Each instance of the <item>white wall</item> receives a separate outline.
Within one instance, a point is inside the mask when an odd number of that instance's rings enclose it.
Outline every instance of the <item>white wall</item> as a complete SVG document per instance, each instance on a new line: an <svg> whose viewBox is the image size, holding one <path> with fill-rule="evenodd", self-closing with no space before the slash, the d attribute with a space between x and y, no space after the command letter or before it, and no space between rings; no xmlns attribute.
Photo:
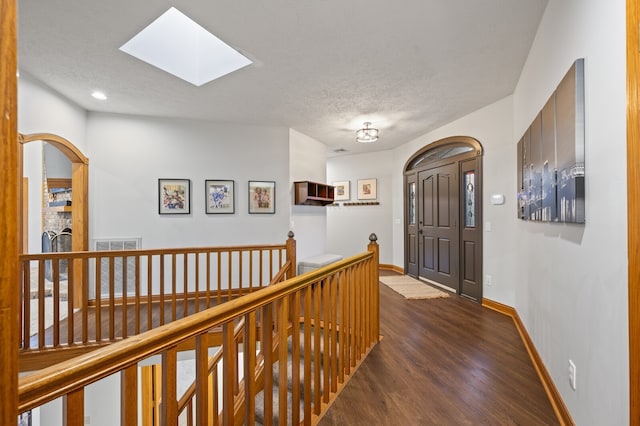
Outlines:
<svg viewBox="0 0 640 426"><path fill-rule="evenodd" d="M278 127L249 126L95 113L90 113L88 123L89 154L91 158L90 175L90 238L141 237L143 248L235 245L259 243L281 243L286 240L289 227L291 197L289 187L289 129ZM158 178L185 178L191 180L191 215L158 215ZM206 179L235 180L235 214L205 214L205 194L204 183ZM248 214L248 180L267 180L276 182L276 214Z"/></svg>
<svg viewBox="0 0 640 426"><path fill-rule="evenodd" d="M66 138L86 155L86 111L23 72L18 81L18 131L23 134L40 133L52 133ZM35 142L25 145L24 156L24 176L28 178L28 190L29 206L28 231L29 239L27 252L32 253L41 253L42 213L42 143Z"/></svg>
<svg viewBox="0 0 640 426"><path fill-rule="evenodd" d="M629 421L628 321L627 317L626 180L625 3L621 0L608 1L550 0L514 95L514 146L576 58L585 57L586 139L586 222L585 226L517 222L515 237L518 241L516 260L517 269L515 305L576 423L582 425L626 425ZM577 391L571 390L568 379L568 359L573 360L577 368Z"/></svg>
<svg viewBox="0 0 640 426"><path fill-rule="evenodd" d="M33 78L23 71L18 82L18 131L23 134L38 133L53 133L71 141L80 151L86 154L86 120L87 112L79 106Z"/></svg>
<svg viewBox="0 0 640 426"><path fill-rule="evenodd" d="M332 157L327 160L327 179L330 184L337 181L350 181L350 199L353 203L358 201L357 188L357 180L363 179L377 178L377 201L381 204L366 206L354 206L346 207L341 200L340 207L330 207L327 211L327 252L340 254L346 257L366 251L366 247L369 242L369 235L373 233L377 234L380 251L380 263L389 264L393 263L393 221L392 217L394 198L392 191L392 181L393 167L390 150L366 154Z"/></svg>
<svg viewBox="0 0 640 426"><path fill-rule="evenodd" d="M326 183L326 146L318 141L294 130L290 129L289 134L289 165L291 200L295 198L293 182L298 181L310 181L322 183ZM326 249L327 222L326 215L327 206L317 206L295 205L291 204L291 218L290 229L294 231L296 240L298 261L318 254L325 253Z"/></svg>

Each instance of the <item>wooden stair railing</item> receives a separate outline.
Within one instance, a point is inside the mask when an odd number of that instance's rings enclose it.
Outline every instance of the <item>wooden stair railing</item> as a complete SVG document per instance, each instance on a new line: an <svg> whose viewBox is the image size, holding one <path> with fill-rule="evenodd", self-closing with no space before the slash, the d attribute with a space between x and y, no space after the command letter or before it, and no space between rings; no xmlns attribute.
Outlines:
<svg viewBox="0 0 640 426"><path fill-rule="evenodd" d="M62 421L68 425L83 425L85 416L84 395L86 386L120 372L121 425L137 424L139 411L138 363L158 354L161 359L161 387L160 424L176 424L178 420L177 357L180 344L193 338L196 342L193 353L196 374L195 397L191 414L196 425L216 425L255 424L256 394L264 391L263 410L267 424L277 417L279 424L314 424L358 365L378 341L379 327L378 264L378 247L372 234L368 251L303 275L298 276L162 326L22 377L19 381L19 413L25 412L62 396ZM221 326L223 337L220 351L224 367L215 381L210 374L208 331ZM211 384L217 385L218 379L221 385L220 405ZM291 402L287 401L289 376L292 383ZM272 368L257 369L259 364L276 368L278 375L276 380ZM244 331L238 334L238 324L244 320ZM237 341L242 336L242 357ZM291 375L287 374L288 363L292 362ZM289 361L288 345L292 354ZM271 350L257 352L265 347ZM278 397L274 400L274 389Z"/></svg>
<svg viewBox="0 0 640 426"><path fill-rule="evenodd" d="M20 319L22 340L20 349L21 371L34 370L64 359L157 327L259 289L274 281L295 276L295 241L291 232L286 244L216 247L28 254L20 256L21 274L21 304ZM83 279L79 286L76 275ZM60 272L66 268L66 275Z"/></svg>

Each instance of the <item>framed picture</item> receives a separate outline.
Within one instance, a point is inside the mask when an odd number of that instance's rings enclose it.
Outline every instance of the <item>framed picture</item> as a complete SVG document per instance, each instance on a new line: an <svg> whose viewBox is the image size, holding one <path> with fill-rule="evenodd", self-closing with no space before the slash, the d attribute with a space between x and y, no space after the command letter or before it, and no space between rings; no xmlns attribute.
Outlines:
<svg viewBox="0 0 640 426"><path fill-rule="evenodd" d="M159 214L190 214L190 200L191 196L190 189L190 179L158 179L158 204Z"/></svg>
<svg viewBox="0 0 640 426"><path fill-rule="evenodd" d="M338 181L333 183L334 189L334 200L339 201L350 200L350 181Z"/></svg>
<svg viewBox="0 0 640 426"><path fill-rule="evenodd" d="M275 214L275 181L249 181L249 213L254 214Z"/></svg>
<svg viewBox="0 0 640 426"><path fill-rule="evenodd" d="M205 198L206 196L205 210L206 214L233 214L235 202L234 197L234 180L205 180Z"/></svg>
<svg viewBox="0 0 640 426"><path fill-rule="evenodd" d="M358 180L358 200L373 200L377 199L377 181L374 177L373 179L364 179Z"/></svg>

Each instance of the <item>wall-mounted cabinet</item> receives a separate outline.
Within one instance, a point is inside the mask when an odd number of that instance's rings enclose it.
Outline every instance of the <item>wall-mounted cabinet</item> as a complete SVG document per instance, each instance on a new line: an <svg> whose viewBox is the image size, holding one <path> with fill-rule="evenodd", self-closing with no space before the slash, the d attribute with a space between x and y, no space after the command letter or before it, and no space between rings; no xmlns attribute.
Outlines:
<svg viewBox="0 0 640 426"><path fill-rule="evenodd" d="M301 181L297 182L294 182L295 200L295 205L309 205L322 206L334 203L334 187L326 184L306 181Z"/></svg>

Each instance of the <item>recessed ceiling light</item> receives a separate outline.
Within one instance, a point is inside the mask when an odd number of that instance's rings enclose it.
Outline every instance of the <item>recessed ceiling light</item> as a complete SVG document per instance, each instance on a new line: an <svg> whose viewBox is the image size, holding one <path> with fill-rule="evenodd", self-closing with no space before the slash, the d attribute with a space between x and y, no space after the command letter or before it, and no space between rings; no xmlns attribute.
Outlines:
<svg viewBox="0 0 640 426"><path fill-rule="evenodd" d="M121 47L120 50L197 86L202 85L246 66L253 62L244 56L175 8L172 7Z"/></svg>
<svg viewBox="0 0 640 426"><path fill-rule="evenodd" d="M106 100L107 98L106 94L100 91L93 91L91 95L94 98L100 100Z"/></svg>

